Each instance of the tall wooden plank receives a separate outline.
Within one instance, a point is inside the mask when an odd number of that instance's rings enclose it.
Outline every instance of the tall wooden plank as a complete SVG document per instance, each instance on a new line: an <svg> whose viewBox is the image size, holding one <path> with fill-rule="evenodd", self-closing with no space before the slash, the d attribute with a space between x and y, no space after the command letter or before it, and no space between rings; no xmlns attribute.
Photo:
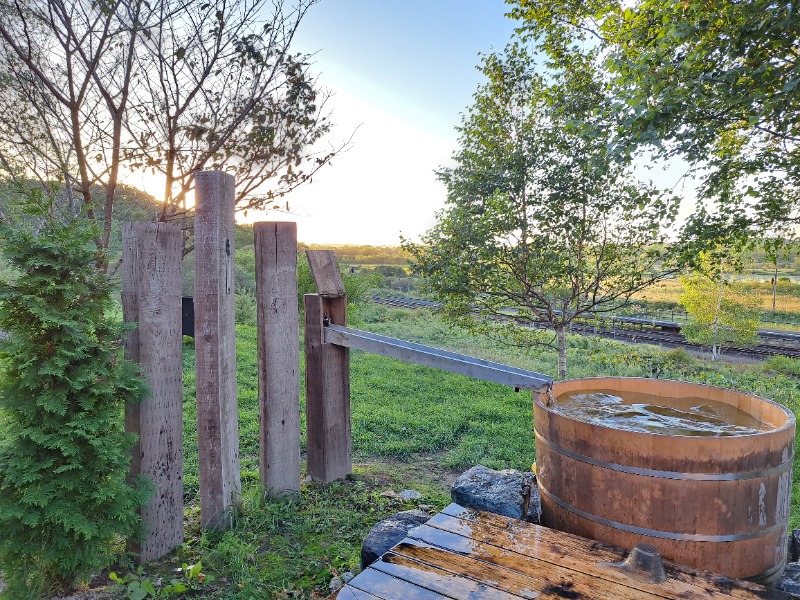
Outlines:
<svg viewBox="0 0 800 600"><path fill-rule="evenodd" d="M128 547L142 563L161 558L183 542L182 376L181 287L182 232L178 225L164 223L126 223L122 228L123 280L122 300L124 321L137 326L126 333L125 354L128 359L138 362L150 388L150 395L140 402L126 406L126 430L137 434L139 440L133 449L129 481L144 476L154 484L156 491L139 513L145 528L145 538L129 540Z"/></svg>
<svg viewBox="0 0 800 600"><path fill-rule="evenodd" d="M235 348L234 246L234 216L235 184L233 176L219 171L208 171L195 174L196 211L195 222L195 338L199 473L202 526L208 529L226 529L232 526L233 518L241 500Z"/></svg>
<svg viewBox="0 0 800 600"><path fill-rule="evenodd" d="M324 320L341 325L346 325L346 297L325 298L315 294L304 295L305 322L306 394L307 440L307 466L309 475L315 480L328 482L345 477L352 472L349 367L349 349L324 342Z"/></svg>
<svg viewBox="0 0 800 600"><path fill-rule="evenodd" d="M260 448L260 477L263 491L273 494L299 492L300 488L299 321L297 273L297 228L295 223L279 222L259 222L254 225L255 244L258 335Z"/></svg>
<svg viewBox="0 0 800 600"><path fill-rule="evenodd" d="M329 250L307 250L306 254L318 294L324 298L337 298L346 296L344 284L338 269L338 266L333 252Z"/></svg>

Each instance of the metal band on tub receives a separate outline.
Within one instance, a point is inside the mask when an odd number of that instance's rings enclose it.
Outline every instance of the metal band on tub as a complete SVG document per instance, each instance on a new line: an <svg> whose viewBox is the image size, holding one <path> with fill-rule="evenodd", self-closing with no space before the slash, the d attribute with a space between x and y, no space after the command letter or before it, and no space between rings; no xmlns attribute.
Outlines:
<svg viewBox="0 0 800 600"><path fill-rule="evenodd" d="M582 510L565 502L549 492L539 483L539 491L562 508L588 520L605 526L639 535L682 541L701 542L732 542L752 539L765 536L786 528L786 522L779 523L769 528L753 532L737 534L717 535L689 534L663 531L634 526L604 518Z"/></svg>
<svg viewBox="0 0 800 600"><path fill-rule="evenodd" d="M764 585L768 585L768 581L774 576L781 572L785 567L787 562L785 558L773 567L761 573L743 578L746 581L750 581Z"/></svg>
<svg viewBox="0 0 800 600"><path fill-rule="evenodd" d="M720 474L710 473L687 473L657 470L628 466L604 461L567 450L541 436L535 429L535 437L553 451L579 461L603 468L629 474L659 478L679 480L714 481L731 481L761 478L785 472L792 468L792 458L772 468L759 471L735 473L724 473Z"/></svg>

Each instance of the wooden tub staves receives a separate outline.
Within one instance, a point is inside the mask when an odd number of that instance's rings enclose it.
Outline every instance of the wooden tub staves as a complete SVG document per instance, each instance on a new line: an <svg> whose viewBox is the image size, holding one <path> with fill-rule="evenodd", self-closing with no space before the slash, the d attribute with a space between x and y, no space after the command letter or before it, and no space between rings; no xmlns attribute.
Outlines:
<svg viewBox="0 0 800 600"><path fill-rule="evenodd" d="M631 378L589 378L555 383L551 395L534 394L534 405L538 484L542 496L542 525L631 549L640 542L651 543L669 560L733 577L769 583L781 573L787 559L787 539L796 417L786 408L763 398L716 387L672 381ZM644 393L664 398L701 397L733 405L774 428L769 431L731 437L690 437L631 432L575 420L548 409L551 398L570 392L601 390Z"/></svg>

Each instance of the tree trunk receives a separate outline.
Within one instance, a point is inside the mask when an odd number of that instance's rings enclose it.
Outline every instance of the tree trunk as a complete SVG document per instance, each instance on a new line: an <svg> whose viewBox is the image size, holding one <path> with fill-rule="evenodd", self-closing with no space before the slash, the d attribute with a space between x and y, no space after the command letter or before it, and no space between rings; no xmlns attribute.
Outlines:
<svg viewBox="0 0 800 600"><path fill-rule="evenodd" d="M719 319L720 317L723 292L723 283L719 281L717 289L717 298L716 309L712 324L711 360L714 361L718 359L721 342L718 342Z"/></svg>
<svg viewBox="0 0 800 600"><path fill-rule="evenodd" d="M566 346L566 333L564 325L559 325L555 327L557 342L558 357L557 361L558 369L558 375L559 379L564 379L567 375Z"/></svg>
<svg viewBox="0 0 800 600"><path fill-rule="evenodd" d="M775 266L775 275L772 281L773 292L772 305L772 312L775 313L776 311L776 305L777 287L778 275L777 260Z"/></svg>

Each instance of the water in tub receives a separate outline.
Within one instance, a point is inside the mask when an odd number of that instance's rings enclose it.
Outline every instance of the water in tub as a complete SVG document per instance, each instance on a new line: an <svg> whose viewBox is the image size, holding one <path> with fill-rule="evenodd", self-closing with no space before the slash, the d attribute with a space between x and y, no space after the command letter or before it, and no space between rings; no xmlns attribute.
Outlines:
<svg viewBox="0 0 800 600"><path fill-rule="evenodd" d="M639 393L604 390L576 392L559 395L549 407L553 411L573 419L628 431L676 436L731 436L748 435L771 430L771 426L764 423L734 406L722 402L696 397L668 398Z"/></svg>

